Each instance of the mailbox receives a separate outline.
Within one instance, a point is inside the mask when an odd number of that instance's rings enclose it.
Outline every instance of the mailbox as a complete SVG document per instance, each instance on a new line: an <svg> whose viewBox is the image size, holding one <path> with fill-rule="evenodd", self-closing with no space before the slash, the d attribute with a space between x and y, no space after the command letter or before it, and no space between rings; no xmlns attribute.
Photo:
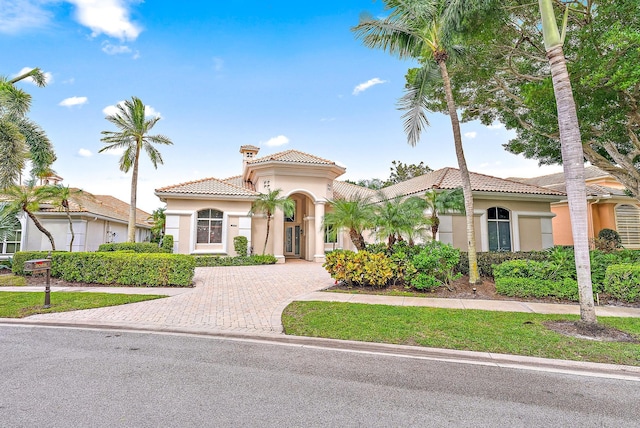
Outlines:
<svg viewBox="0 0 640 428"><path fill-rule="evenodd" d="M37 259L35 260L31 260L25 261L24 270L26 272L38 272L48 270L51 268L51 259Z"/></svg>

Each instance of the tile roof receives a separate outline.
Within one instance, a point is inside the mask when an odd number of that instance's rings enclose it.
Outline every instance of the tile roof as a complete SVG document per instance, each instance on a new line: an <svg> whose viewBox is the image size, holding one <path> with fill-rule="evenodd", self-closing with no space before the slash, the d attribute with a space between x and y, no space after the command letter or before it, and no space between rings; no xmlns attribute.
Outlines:
<svg viewBox="0 0 640 428"><path fill-rule="evenodd" d="M86 213L93 214L128 222L129 216L130 204L109 195L94 195L83 190L82 192L73 196L69 201L69 211L72 213ZM142 226L150 226L151 224L147 219L152 215L138 208L136 210L136 224ZM48 207L45 205L40 208L40 212L64 212L63 207ZM80 190L79 189L71 188L71 192Z"/></svg>
<svg viewBox="0 0 640 428"><path fill-rule="evenodd" d="M265 163L273 161L279 162L290 163L325 165L338 165L334 162L310 154L295 150L288 150L286 151L280 152L258 158L248 161L248 165L252 165Z"/></svg>
<svg viewBox="0 0 640 428"><path fill-rule="evenodd" d="M243 145L240 147L240 151L246 150L259 151L260 149L259 147L252 145Z"/></svg>
<svg viewBox="0 0 640 428"><path fill-rule="evenodd" d="M254 191L242 186L242 177L235 176L224 180L217 179L212 177L178 184L164 187L155 190L155 194L177 193L188 194L236 196L254 196L258 194Z"/></svg>
<svg viewBox="0 0 640 428"><path fill-rule="evenodd" d="M388 197L405 196L420 193L430 189L454 189L462 186L459 169L453 168L443 168L393 185L383 189L383 193ZM564 192L501 178L470 172L470 176L472 191L479 192L486 192L512 194L547 195L554 196L564 196Z"/></svg>
<svg viewBox="0 0 640 428"><path fill-rule="evenodd" d="M586 185L586 192L587 196L599 197L622 196L628 196L623 189L599 185ZM556 184L545 186L547 188L555 190L566 193L566 186L564 182L560 184Z"/></svg>
<svg viewBox="0 0 640 428"><path fill-rule="evenodd" d="M560 184L564 184L565 180L563 171L558 173L550 174L542 176L527 178L516 178L518 177L508 178L511 180L534 185L544 187ZM586 180L603 177L606 177L610 175L604 171L594 166L588 166L584 168Z"/></svg>
<svg viewBox="0 0 640 428"><path fill-rule="evenodd" d="M332 185L333 189L333 199L350 199L355 196L359 194L366 197L367 196L372 197L376 195L376 191L371 189L343 181L334 180Z"/></svg>

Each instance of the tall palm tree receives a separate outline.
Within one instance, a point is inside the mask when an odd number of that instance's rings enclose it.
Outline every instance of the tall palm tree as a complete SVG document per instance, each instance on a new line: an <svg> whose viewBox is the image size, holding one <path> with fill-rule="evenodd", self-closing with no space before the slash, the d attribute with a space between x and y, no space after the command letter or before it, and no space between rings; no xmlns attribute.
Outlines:
<svg viewBox="0 0 640 428"><path fill-rule="evenodd" d="M40 87L47 85L44 74L36 68L11 79L0 75L0 189L17 183L28 158L31 162L32 167L31 176L37 176L49 168L56 158L52 145L45 133L38 125L26 117L31 103L31 96L14 85L20 81L30 78Z"/></svg>
<svg viewBox="0 0 640 428"><path fill-rule="evenodd" d="M32 179L25 185L21 185L13 184L5 188L2 192L7 204L7 212L15 214L23 212L31 219L38 230L47 236L51 244L51 249L55 251L55 244L54 239L50 232L45 228L38 219L35 214L40 208L40 204L46 202L50 202L52 195L51 186L36 186L36 179Z"/></svg>
<svg viewBox="0 0 640 428"><path fill-rule="evenodd" d="M463 193L460 188L450 190L439 190L431 189L426 192L424 197L425 207L430 212L432 240L435 240L439 229L440 222L439 215L447 213L461 213L465 212L465 207Z"/></svg>
<svg viewBox="0 0 640 428"><path fill-rule="evenodd" d="M572 228L579 293L581 320L586 323L597 324L593 295L589 251L587 204L586 199L586 187L584 173L584 156L575 102L563 50L565 27L561 36L551 0L539 0L539 6L540 10L545 48L549 62L557 108L563 166ZM567 16L565 11L565 25Z"/></svg>
<svg viewBox="0 0 640 428"><path fill-rule="evenodd" d="M145 150L155 169L159 163L164 164L161 154L152 144L172 145L172 141L168 137L161 135L147 135L161 117L156 117L146 120L145 104L137 96L117 106L117 112L105 118L117 127L120 131L101 131L104 136L101 141L108 145L99 150L100 154L107 150L121 149L125 150L119 161L120 170L126 173L132 168L130 207L128 226L128 242L135 242L137 191L137 187L141 149Z"/></svg>
<svg viewBox="0 0 640 428"><path fill-rule="evenodd" d="M368 18L352 29L358 38L362 38L364 44L369 47L382 49L402 59L407 58L418 59L422 65L418 72L408 82L406 95L401 98L400 103L401 109L405 110L405 130L408 136L408 141L413 147L418 141L423 127L429 124L425 114L426 88L433 83L434 63L438 69L441 77L454 137L454 146L461 178L465 205L469 267L469 283L474 284L480 281L477 262L472 187L462 143L459 121L446 62L457 50L446 39L445 35L449 34L448 21L444 20L448 0L385 0L386 7L392 11L387 18L379 19Z"/></svg>
<svg viewBox="0 0 640 428"><path fill-rule="evenodd" d="M283 190L279 189L269 190L269 192L265 194L260 194L257 199L253 202L250 212L250 216L256 213L265 213L267 221L266 228L266 235L262 254L264 255L266 251L270 230L270 223L273 216L278 208L281 208L287 218L293 216L295 208L295 203L291 198L279 196Z"/></svg>
<svg viewBox="0 0 640 428"><path fill-rule="evenodd" d="M373 224L373 207L369 198L358 193L349 199L339 198L329 201L328 205L330 209L325 214L323 221L323 226L331 226L334 230L343 229L347 229L351 240L358 251L366 249L366 244L362 234L365 229L370 228Z"/></svg>
<svg viewBox="0 0 640 428"><path fill-rule="evenodd" d="M76 199L82 195L83 191L79 189L75 189L59 184L50 187L50 193L52 197L51 201L53 205L64 210L68 221L71 238L69 244L69 252L72 252L73 244L75 237L73 226L73 222L70 213L70 202L74 199Z"/></svg>

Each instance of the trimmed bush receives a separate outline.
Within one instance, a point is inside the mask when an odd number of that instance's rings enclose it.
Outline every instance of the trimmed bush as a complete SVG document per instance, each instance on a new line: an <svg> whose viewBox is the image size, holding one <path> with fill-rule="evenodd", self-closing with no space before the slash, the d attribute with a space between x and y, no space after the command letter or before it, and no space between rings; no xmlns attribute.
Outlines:
<svg viewBox="0 0 640 428"><path fill-rule="evenodd" d="M161 248L167 253L173 253L173 249L174 241L173 235L164 235L162 239L162 243Z"/></svg>
<svg viewBox="0 0 640 428"><path fill-rule="evenodd" d="M348 250L336 250L326 255L323 266L336 281L344 282L349 285L363 286L382 287L386 286L393 278L397 267L385 253L371 253L367 251L360 251L356 253Z"/></svg>
<svg viewBox="0 0 640 428"><path fill-rule="evenodd" d="M248 241L247 237L243 236L235 236L233 240L234 242L234 249L236 253L236 255L241 256L246 256L248 253Z"/></svg>
<svg viewBox="0 0 640 428"><path fill-rule="evenodd" d="M632 303L635 302L640 302L640 266L636 264L618 264L609 266L606 270L604 286L604 291L612 297L621 300Z"/></svg>
<svg viewBox="0 0 640 428"><path fill-rule="evenodd" d="M24 263L28 260L45 259L48 255L50 251L24 251L22 252L18 252L14 254L13 259L12 272L17 275L24 275L25 273L23 269L24 267ZM52 259L52 268L55 262ZM53 255L58 254L58 252L54 252Z"/></svg>
<svg viewBox="0 0 640 428"><path fill-rule="evenodd" d="M493 265L498 265L506 261L513 260L525 260L546 261L549 256L549 251L533 251L531 252L477 252L477 258L479 274L481 277L490 278L494 278L493 269ZM455 271L465 275L469 274L468 252L460 252L460 258L455 269Z"/></svg>
<svg viewBox="0 0 640 428"><path fill-rule="evenodd" d="M567 274L566 270L553 263L528 260L512 260L493 267L496 290L500 294L512 297L534 297L539 298L548 297L578 301L578 288L576 279Z"/></svg>
<svg viewBox="0 0 640 428"><path fill-rule="evenodd" d="M274 264L278 261L273 255L267 255L237 256L236 257L224 256L200 255L196 255L192 256L197 267L237 266L263 265Z"/></svg>
<svg viewBox="0 0 640 428"><path fill-rule="evenodd" d="M61 278L67 281L83 282L110 285L161 286L191 286L194 274L195 262L193 258L187 255L169 254L146 254L111 252L80 252L76 253L57 253L53 255L52 266L52 276Z"/></svg>
<svg viewBox="0 0 640 428"><path fill-rule="evenodd" d="M433 241L425 246L417 255L413 256L411 260L415 273L409 277L409 281L412 286L418 290L431 290L443 285L447 286L462 274L453 272L460 259L460 251L447 244L443 244L437 241Z"/></svg>
<svg viewBox="0 0 640 428"><path fill-rule="evenodd" d="M137 243L123 242L121 243L113 243L101 244L98 249L98 252L132 251L138 253L159 253L166 252L165 250L154 243L145 242Z"/></svg>

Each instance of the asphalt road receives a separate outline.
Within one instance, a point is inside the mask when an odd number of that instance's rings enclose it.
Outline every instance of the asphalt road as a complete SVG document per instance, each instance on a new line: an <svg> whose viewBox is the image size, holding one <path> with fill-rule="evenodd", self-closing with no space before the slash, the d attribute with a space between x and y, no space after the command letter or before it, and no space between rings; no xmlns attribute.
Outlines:
<svg viewBox="0 0 640 428"><path fill-rule="evenodd" d="M418 426L498 426L627 427L640 426L640 383L634 381L436 361L386 355L206 337L162 334L33 327L0 326L0 427L191 427L252 426L269 427L350 426L383 427Z"/></svg>

